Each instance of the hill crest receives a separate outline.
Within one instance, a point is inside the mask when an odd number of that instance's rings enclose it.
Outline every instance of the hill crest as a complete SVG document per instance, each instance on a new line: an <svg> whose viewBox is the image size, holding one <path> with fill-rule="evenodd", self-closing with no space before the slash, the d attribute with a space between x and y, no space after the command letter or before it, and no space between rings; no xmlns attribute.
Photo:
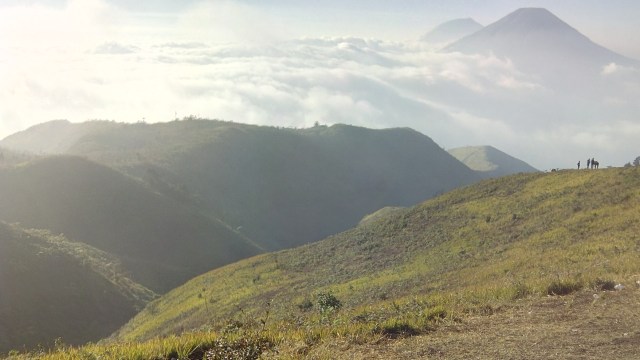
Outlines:
<svg viewBox="0 0 640 360"><path fill-rule="evenodd" d="M84 135L73 141L62 139L54 142L69 144L66 153L86 156L93 160L116 168L148 184L157 191L180 201L194 202L197 198L200 209L234 228L264 248L275 250L315 241L355 225L365 215L386 206L408 206L453 188L477 181L479 177L443 150L429 137L409 128L371 129L347 125L320 126L304 129L287 129L199 119L187 119L168 123L146 124L89 123L71 124L71 133ZM28 139L25 146L32 141L28 130L11 138L13 144L19 143L22 137Z"/></svg>
<svg viewBox="0 0 640 360"><path fill-rule="evenodd" d="M628 274L640 274L635 237L640 228L635 218L640 205L640 168L568 171L513 175L489 180L450 192L403 211L393 211L361 226L318 242L282 252L265 254L218 269L194 279L153 303L116 334L118 338L130 340L177 332L182 328L197 328L206 324L221 324L258 318L265 310L265 303L269 303L270 319L280 328L302 323L311 324L322 320L303 309L320 294L330 293L342 301L345 320L357 318L372 326L394 320L394 307L416 309L416 323L435 307L447 312L472 313L497 307L503 301L512 301L521 297L554 295L558 286L581 288L595 286L603 281L633 281ZM603 261L617 264L615 268L593 267ZM206 312L205 302L215 308L215 312ZM468 298L463 305L452 299ZM188 300L199 296L204 300L200 302Z"/></svg>

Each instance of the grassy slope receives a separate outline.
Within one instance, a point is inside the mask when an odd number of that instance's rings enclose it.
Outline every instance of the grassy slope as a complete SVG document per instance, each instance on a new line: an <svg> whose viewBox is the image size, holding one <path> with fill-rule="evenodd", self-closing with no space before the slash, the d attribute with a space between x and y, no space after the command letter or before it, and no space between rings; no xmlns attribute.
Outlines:
<svg viewBox="0 0 640 360"><path fill-rule="evenodd" d="M321 239L354 226L365 215L385 206L408 206L453 188L478 180L477 175L450 156L429 138L410 129L374 130L342 125L298 130L256 126L217 121L186 120L159 124L126 124L91 122L79 124L58 124L56 134L63 138L52 142L65 144L66 148L57 147L67 153L85 155L98 162L108 164L145 181L159 191L181 201L191 202L196 198L204 210L240 231L256 242L269 249L282 249ZM2 144L16 146L33 143L32 137L46 133L37 128L5 139ZM66 137L75 139L71 143Z"/></svg>
<svg viewBox="0 0 640 360"><path fill-rule="evenodd" d="M502 304L530 295L537 296L602 285L603 280L629 282L632 276L640 273L639 252L640 168L593 170L518 175L492 180L451 192L412 208L310 245L291 250L263 255L221 268L194 279L151 304L118 333L120 339L140 339L204 326L221 327L233 320L249 325L267 317L273 331L289 334L284 336L314 345L308 334L350 336L379 331L382 325L406 324L409 329L427 330L439 317L454 318L470 313L490 313ZM315 303L320 292L331 292L345 304L339 315L329 322L315 310L303 311L305 302Z"/></svg>
<svg viewBox="0 0 640 360"><path fill-rule="evenodd" d="M122 275L115 259L105 253L84 244L71 242L61 236L53 236L44 231L26 230L0 222L0 353L17 348L51 344L60 336L70 343L76 344L98 340L118 328L156 295Z"/></svg>
<svg viewBox="0 0 640 360"><path fill-rule="evenodd" d="M0 219L10 222L19 222L26 227L47 229L56 234L63 233L72 240L84 242L116 256L135 280L159 292L166 291L196 275L216 267L261 252L256 246L251 244L217 220L206 217L162 195L155 193L139 182L107 167L77 157L50 157L37 160L18 166L0 169Z"/></svg>

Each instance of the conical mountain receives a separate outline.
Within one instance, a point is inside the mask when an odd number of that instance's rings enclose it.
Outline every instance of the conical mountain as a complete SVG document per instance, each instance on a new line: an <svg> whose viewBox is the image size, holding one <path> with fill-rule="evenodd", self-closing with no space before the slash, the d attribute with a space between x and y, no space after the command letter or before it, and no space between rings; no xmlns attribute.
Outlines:
<svg viewBox="0 0 640 360"><path fill-rule="evenodd" d="M444 51L472 54L493 54L500 58L511 59L519 69L541 76L547 80L569 77L570 80L579 81L582 74L599 74L606 65L612 63L629 66L638 66L638 61L626 57L597 44L546 9L540 8L521 8L511 13L481 30L446 47Z"/></svg>
<svg viewBox="0 0 640 360"><path fill-rule="evenodd" d="M490 178L497 177L524 172L537 172L538 170L525 162L501 151L491 146L468 146L466 147L461 147L448 150L448 152L471 169L475 171L484 178Z"/></svg>
<svg viewBox="0 0 640 360"><path fill-rule="evenodd" d="M482 29L483 26L471 18L464 18L462 19L456 19L442 23L421 37L421 40L429 43L445 45L458 40L464 37L474 33Z"/></svg>

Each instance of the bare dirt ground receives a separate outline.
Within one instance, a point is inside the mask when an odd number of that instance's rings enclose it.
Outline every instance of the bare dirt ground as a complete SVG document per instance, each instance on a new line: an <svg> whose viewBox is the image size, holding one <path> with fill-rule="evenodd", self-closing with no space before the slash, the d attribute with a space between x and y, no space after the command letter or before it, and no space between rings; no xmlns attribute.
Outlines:
<svg viewBox="0 0 640 360"><path fill-rule="evenodd" d="M307 358L358 359L640 359L640 290L635 285L619 291L600 292L584 290L571 295L522 300L491 315L466 318L460 323L439 326L438 330L428 334L395 340L383 340L375 344L335 346L332 350L328 344L309 354Z"/></svg>

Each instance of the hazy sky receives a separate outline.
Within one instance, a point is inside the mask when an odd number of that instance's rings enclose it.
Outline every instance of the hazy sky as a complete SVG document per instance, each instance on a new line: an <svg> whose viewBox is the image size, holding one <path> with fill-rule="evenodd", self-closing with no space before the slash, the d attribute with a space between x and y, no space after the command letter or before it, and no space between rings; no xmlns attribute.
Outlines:
<svg viewBox="0 0 640 360"><path fill-rule="evenodd" d="M610 163L615 166L634 158L639 149L613 148L607 143L616 137L619 126L607 125L607 129L575 131L582 126L576 122L558 134L514 121L456 107L433 93L446 80L472 92L490 94L507 89L527 95L541 87L507 62L440 54L416 40L436 25L455 18L472 17L485 26L520 7L544 7L598 43L627 56L640 58L640 21L640 0L597 1L593 0L534 1L516 0L359 0L297 1L97 0L0 0L0 138L53 118L77 122L92 119L156 122L191 115L261 124L308 126L315 121L326 123L342 122L374 127L411 126L431 137L443 147L492 144L541 168L572 165L574 158L559 163L549 157L559 150L551 145L569 135L578 134L575 156L593 148L607 154L619 154ZM606 101L626 104L639 85L632 80L626 87L630 91ZM627 125L625 133L640 131L629 115L616 120ZM531 138L537 139L528 146L522 143ZM531 151L546 145L550 150ZM542 90L534 95L545 96Z"/></svg>

